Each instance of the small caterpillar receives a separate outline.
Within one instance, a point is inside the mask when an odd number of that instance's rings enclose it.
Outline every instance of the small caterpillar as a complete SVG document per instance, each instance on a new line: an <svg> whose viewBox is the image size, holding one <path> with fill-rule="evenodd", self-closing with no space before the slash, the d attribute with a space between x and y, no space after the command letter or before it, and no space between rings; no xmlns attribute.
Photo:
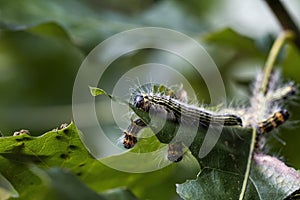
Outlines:
<svg viewBox="0 0 300 200"><path fill-rule="evenodd" d="M279 126L285 122L289 117L289 112L287 110L283 109L276 112L274 114L264 121L260 122L257 127L257 132L261 134L263 133L267 133L271 131Z"/></svg>

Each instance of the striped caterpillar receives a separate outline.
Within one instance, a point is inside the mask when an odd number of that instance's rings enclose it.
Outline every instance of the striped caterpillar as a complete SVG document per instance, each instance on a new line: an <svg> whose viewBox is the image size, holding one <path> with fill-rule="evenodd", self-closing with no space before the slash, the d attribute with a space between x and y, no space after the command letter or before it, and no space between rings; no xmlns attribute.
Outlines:
<svg viewBox="0 0 300 200"><path fill-rule="evenodd" d="M179 95L166 88L163 88L163 91L156 93L148 92L150 93L140 92L136 93L133 98L133 103L130 105L134 108L147 113L154 113L155 117L160 117L164 120L170 121L176 124L190 125L196 123L203 128L207 128L211 125L213 126L217 125L230 126L242 126L242 121L240 117L236 115L228 113L219 113L206 110L202 108L196 106L190 105L184 102L186 98ZM125 148L129 149L133 147L137 142L137 133L142 129L148 125L142 120L138 118L132 121L130 125L124 133L123 144ZM169 143L168 150L168 159L173 162L177 162L181 160L183 152L182 153L183 144L180 142L176 142L174 143ZM164 87L162 86L152 86L155 87Z"/></svg>

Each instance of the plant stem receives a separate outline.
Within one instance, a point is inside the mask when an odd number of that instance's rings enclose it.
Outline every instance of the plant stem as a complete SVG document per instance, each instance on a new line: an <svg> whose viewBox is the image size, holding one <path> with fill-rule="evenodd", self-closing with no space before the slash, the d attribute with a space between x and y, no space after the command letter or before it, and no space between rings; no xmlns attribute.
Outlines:
<svg viewBox="0 0 300 200"><path fill-rule="evenodd" d="M279 53L282 47L288 39L293 39L294 37L294 33L290 31L284 31L283 33L278 36L273 45L268 56L264 69L264 76L261 88L261 92L265 95L266 95L268 88L268 86L273 69L275 63Z"/></svg>
<svg viewBox="0 0 300 200"><path fill-rule="evenodd" d="M283 33L278 36L273 45L269 53L264 69L264 74L263 81L261 87L261 91L265 96L268 91L268 87L270 79L274 66L277 57L281 49L287 40L292 38L294 37L294 33L290 31L284 31ZM244 178L241 191L239 198L239 200L243 200L246 192L247 187L251 169L253 156L254 154L257 135L257 132L255 128L253 128L251 142L248 157L247 164L244 176Z"/></svg>
<svg viewBox="0 0 300 200"><path fill-rule="evenodd" d="M291 31L295 34L295 43L298 49L300 50L300 32L292 18L286 9L281 2L282 1L276 0L265 0L268 5L277 18L281 25L284 31L290 30Z"/></svg>
<svg viewBox="0 0 300 200"><path fill-rule="evenodd" d="M251 142L248 157L247 164L244 176L245 177L243 181L242 188L240 193L239 200L243 200L245 195L248 183L248 181L250 174L252 162L255 146L257 134L257 132L255 128L253 128Z"/></svg>

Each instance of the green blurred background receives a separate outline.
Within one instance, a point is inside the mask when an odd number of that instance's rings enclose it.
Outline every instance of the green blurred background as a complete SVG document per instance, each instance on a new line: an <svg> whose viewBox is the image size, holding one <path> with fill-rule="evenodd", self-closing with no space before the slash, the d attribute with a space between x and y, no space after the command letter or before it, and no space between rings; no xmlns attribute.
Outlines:
<svg viewBox="0 0 300 200"><path fill-rule="evenodd" d="M72 121L72 90L77 71L85 57L97 45L105 39L119 32L138 27L152 26L170 28L188 35L203 44L218 66L226 86L228 101L241 102L236 104L241 106L245 105L250 93L249 86L259 68L263 67L267 55L273 41L280 31L280 27L275 18L265 3L260 0L236 0L218 1L192 0L188 1L162 0L100 0L66 0L62 1L56 0L49 1L43 0L0 0L0 130L3 135L11 135L14 131L28 128L33 135L39 135L58 126L62 123ZM284 147L276 138L271 138L272 148L270 153L279 156L284 156L287 164L299 169L300 138L298 121L300 117L299 102L296 98L288 107L292 112L292 119L290 125L275 134L287 143ZM288 45L280 57L280 63L286 81L292 80L300 83L300 52L292 45ZM114 62L113 66L123 65L129 68L152 60L159 61L156 53L144 50L132 55L128 55ZM209 97L202 80L194 77L189 73L189 81L198 92L198 98L203 99L203 103L209 103ZM300 27L300 2L296 0L284 2L297 23ZM118 72L116 67L111 67L117 71L110 70L106 75L108 79Z"/></svg>

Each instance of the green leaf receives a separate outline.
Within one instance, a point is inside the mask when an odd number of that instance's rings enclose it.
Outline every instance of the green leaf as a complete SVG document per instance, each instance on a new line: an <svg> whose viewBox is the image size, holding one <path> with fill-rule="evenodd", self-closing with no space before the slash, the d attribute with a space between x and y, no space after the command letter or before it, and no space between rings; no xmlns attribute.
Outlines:
<svg viewBox="0 0 300 200"><path fill-rule="evenodd" d="M6 178L0 174L0 198L1 200L4 199L10 199L8 198L13 197L15 198L19 197L19 194L18 193Z"/></svg>
<svg viewBox="0 0 300 200"><path fill-rule="evenodd" d="M239 128L239 136L232 134L232 130L228 129L224 129L215 147L210 151L208 155L201 159L198 157L199 151L203 142L203 133L198 134L190 148L193 154L197 157L199 162L204 169L198 176L196 180L189 180L182 184L177 184L177 193L184 199L238 199L241 192L242 183L245 178L249 178L244 176L244 172L246 168L248 152L249 152L250 137L251 135L249 131L241 131ZM254 189L253 197L257 195Z"/></svg>
<svg viewBox="0 0 300 200"><path fill-rule="evenodd" d="M71 42L71 39L65 29L57 23L55 22L42 22L44 23L39 23L27 25L20 26L16 25L11 25L1 24L0 22L0 27L2 30L9 31L23 31L31 33L35 35L40 36L58 39L59 38L66 41Z"/></svg>
<svg viewBox="0 0 300 200"><path fill-rule="evenodd" d="M151 169L159 169L160 165L165 166L169 165L172 163L166 159L166 155L163 151L167 149L167 144L162 144L154 135L150 128L146 128L141 131L140 136L139 142L128 152L118 155L116 155L101 159L104 163L108 163L113 164L115 167L117 162L118 165L122 165L123 169L127 169L134 168L136 172L143 171L151 171ZM176 164L176 168L182 172L175 175L178 177L182 177L181 173L185 173L194 175L198 174L200 170L200 166L196 158L192 154L188 149L184 155L183 160ZM144 160L138 166L134 166L136 161L135 160L130 153L131 152L141 154L139 159ZM149 137L150 134L153 137ZM144 156L145 153L149 153Z"/></svg>
<svg viewBox="0 0 300 200"><path fill-rule="evenodd" d="M33 172L39 177L44 185L43 189L47 195L42 199L47 200L54 200L52 199L61 200L79 200L83 199L96 200L113 200L117 199L128 200L138 200L130 191L124 188L118 188L99 193L96 192L87 187L83 182L78 179L78 177L68 170L55 167L44 171L36 167L32 167L31 170Z"/></svg>
<svg viewBox="0 0 300 200"><path fill-rule="evenodd" d="M70 120L72 113L71 104L73 83L73 79L76 75L76 71L79 67L83 59L83 54L70 40L67 32L58 23L50 22L44 23L36 23L29 25L19 26L15 26L8 29L1 30L0 39L0 55L1 59L0 66L1 81L0 88L1 93L6 94L5 97L0 99L0 108L3 114L0 115L1 127L1 131L6 134L13 131L18 127L30 127L33 134L40 134L52 127L64 121ZM44 78L46 73L48 78ZM22 97L22 101L19 101L20 97ZM7 112L11 113L6 116Z"/></svg>
<svg viewBox="0 0 300 200"><path fill-rule="evenodd" d="M242 35L234 30L230 28L226 28L215 32L212 32L208 34L203 36L202 39L210 44L214 44L220 46L218 47L223 47L223 49L231 49L235 51L241 55L246 55L247 57L251 56L259 58L262 58L263 54L259 51L255 42L253 39Z"/></svg>
<svg viewBox="0 0 300 200"><path fill-rule="evenodd" d="M214 199L238 199L240 194L241 184L243 178L240 174L231 173L215 169L211 169L207 168L201 172L196 180L189 180L182 184L177 184L177 192L180 196L182 198L186 200ZM249 199L259 199L259 195L254 191L251 195ZM253 190L253 186L252 184L247 188Z"/></svg>
<svg viewBox="0 0 300 200"><path fill-rule="evenodd" d="M124 105L129 105L129 102L125 101L122 99L115 96L113 96L105 91L105 90L95 87L89 86L90 92L92 96L95 96L104 95L108 97L113 101L117 102Z"/></svg>
<svg viewBox="0 0 300 200"><path fill-rule="evenodd" d="M130 191L124 188L119 188L115 189L109 190L104 193L102 193L104 197L105 197L110 200L138 200L138 198L133 195Z"/></svg>
<svg viewBox="0 0 300 200"><path fill-rule="evenodd" d="M112 198L107 198L103 195L97 193L89 188L83 183L73 174L68 171L69 170L65 170L58 168L51 168L45 172L47 173L43 175L43 179L45 179L47 175L47 178L50 179L49 187L49 192L46 198L44 199L49 199L49 200L53 199L60 200L80 200L84 199L95 200L109 200Z"/></svg>
<svg viewBox="0 0 300 200"><path fill-rule="evenodd" d="M95 87L89 86L90 91L93 97L94 96L103 95L103 94L108 96L107 93L103 90L99 88Z"/></svg>
<svg viewBox="0 0 300 200"><path fill-rule="evenodd" d="M53 37L58 38L71 42L71 39L69 35L65 29L61 26L58 24L54 22L47 22L33 26L28 27L27 31L32 33L38 35L46 37Z"/></svg>
<svg viewBox="0 0 300 200"><path fill-rule="evenodd" d="M251 177L262 199L282 199L286 197L292 193L300 188L300 173L294 169L288 166L277 158L272 156L261 154L254 154L254 165L251 173Z"/></svg>
<svg viewBox="0 0 300 200"><path fill-rule="evenodd" d="M143 199L147 198L156 199L160 198L169 199L175 195L175 183L181 182L188 178L193 178L199 170L193 171L190 170L191 165L189 163L187 169L180 164L173 164L159 170L145 174L134 174L122 172L108 167L98 160L92 157L81 141L79 135L80 133L72 122L69 126L63 129L50 131L39 137L33 137L26 134L17 136L5 137L0 138L0 172L6 178L19 194L21 199L28 199L41 198L46 196L48 192L45 188L45 180L41 179L41 175L32 169L32 164L44 170L54 167L58 167L67 169L71 171L84 183L90 188L97 192L103 192L109 189L121 187L126 187L138 197ZM116 156L109 158L113 161L126 158L126 151L123 155Z"/></svg>
<svg viewBox="0 0 300 200"><path fill-rule="evenodd" d="M229 156L226 158L224 153L220 152L219 158L214 149L212 153L208 155L212 156L209 164L205 162L206 158L202 161L209 165L208 167L201 171L196 180L187 180L185 183L177 185L177 192L180 196L182 198L186 200L191 199L238 199L241 193L241 187L242 183L246 177L243 174L241 170L245 169L244 163L239 162L243 159L234 156L238 154L230 154L236 158L230 160ZM300 188L300 174L295 169L288 167L281 161L274 157L262 154L255 154L253 166L248 182L247 189L245 195L245 199L283 199L295 191ZM238 149L242 149L240 146Z"/></svg>
<svg viewBox="0 0 300 200"><path fill-rule="evenodd" d="M111 13L108 17L106 12L95 12L95 5L91 6L91 2L84 2L67 0L62 2L57 0L49 1L28 0L26 1L1 1L0 4L1 8L0 19L0 23L3 27L8 26L17 27L27 26L31 24L44 23L49 21L59 23L70 33L71 37L76 43L77 45L82 46L88 52L98 43L111 35L111 34L126 30L130 27L135 28L134 24L130 25L128 21L123 22L121 21L112 19L112 16L119 16L115 13ZM97 9L102 11L103 6L98 6ZM18 12L18 15L13 14ZM128 4L124 3L123 6ZM73 12L68 12L69 10Z"/></svg>
<svg viewBox="0 0 300 200"><path fill-rule="evenodd" d="M298 82L300 81L300 77L297 75L300 73L300 69L298 65L296 64L300 62L300 50L292 43L288 43L285 47L284 51L285 55L285 60L284 58L281 64L282 64L282 69L285 75L295 81Z"/></svg>

